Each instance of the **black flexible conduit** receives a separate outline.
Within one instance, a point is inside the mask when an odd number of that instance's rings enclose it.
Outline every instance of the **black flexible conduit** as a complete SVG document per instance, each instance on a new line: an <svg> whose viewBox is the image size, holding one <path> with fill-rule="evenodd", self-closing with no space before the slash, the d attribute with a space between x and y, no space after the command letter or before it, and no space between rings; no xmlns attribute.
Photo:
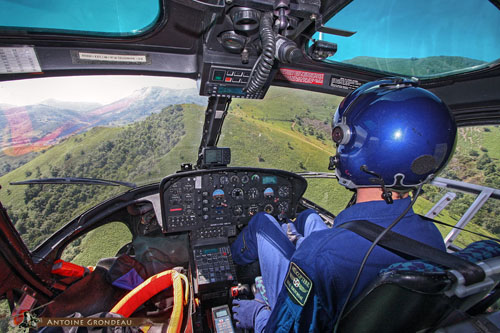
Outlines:
<svg viewBox="0 0 500 333"><path fill-rule="evenodd" d="M248 84L246 90L248 94L256 94L262 89L268 78L274 62L276 44L276 40L274 32L272 28L273 24L273 14L269 12L261 16L259 31L262 43L262 53L256 63L256 65L253 70Z"/></svg>

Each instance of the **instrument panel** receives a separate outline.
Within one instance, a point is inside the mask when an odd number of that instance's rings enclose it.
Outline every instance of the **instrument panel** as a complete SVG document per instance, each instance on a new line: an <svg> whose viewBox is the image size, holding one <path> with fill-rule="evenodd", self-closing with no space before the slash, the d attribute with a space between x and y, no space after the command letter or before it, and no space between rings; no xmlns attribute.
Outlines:
<svg viewBox="0 0 500 333"><path fill-rule="evenodd" d="M252 217L259 212L265 212L274 216L279 220L295 217L297 203L305 191L307 184L304 178L293 173L285 171L272 169L244 168L221 168L214 169L191 171L175 174L164 179L160 185L160 194L162 209L163 232L193 231L192 236L196 239L226 237L234 236L236 232L236 226L248 223Z"/></svg>

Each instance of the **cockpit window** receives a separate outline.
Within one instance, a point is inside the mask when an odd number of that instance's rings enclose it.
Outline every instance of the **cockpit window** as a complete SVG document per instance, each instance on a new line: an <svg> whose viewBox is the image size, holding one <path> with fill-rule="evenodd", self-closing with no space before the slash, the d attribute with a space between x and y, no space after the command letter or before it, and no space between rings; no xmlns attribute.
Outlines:
<svg viewBox="0 0 500 333"><path fill-rule="evenodd" d="M22 0L17 1L5 0L0 0L0 30L8 31L51 32L79 35L112 36L132 36L141 34L153 27L160 17L160 5L159 0L147 0L141 1L127 0L113 1L89 0L85 1L67 0L34 1Z"/></svg>
<svg viewBox="0 0 500 333"><path fill-rule="evenodd" d="M428 0L424 1L402 0L384 0L380 1L362 0L355 0L326 22L327 27L357 32L350 37L345 37L316 33L313 38L335 43L338 47L336 54L325 60L331 62L337 62L395 74L422 78L437 77L476 70L500 61L500 11L494 1L462 0Z"/></svg>

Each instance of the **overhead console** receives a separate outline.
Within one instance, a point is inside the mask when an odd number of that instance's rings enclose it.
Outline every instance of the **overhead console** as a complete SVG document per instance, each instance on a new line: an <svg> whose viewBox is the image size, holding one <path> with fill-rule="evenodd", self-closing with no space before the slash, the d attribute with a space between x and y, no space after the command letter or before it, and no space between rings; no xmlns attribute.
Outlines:
<svg viewBox="0 0 500 333"><path fill-rule="evenodd" d="M266 212L274 216L279 220L295 217L297 203L302 196L307 186L305 179L291 172L271 169L245 168L237 167L191 171L175 174L164 179L160 185L160 195L162 206L163 233L186 231L191 231L191 238L195 240L230 237L235 235L237 226L241 227L247 224L253 216L259 212Z"/></svg>
<svg viewBox="0 0 500 333"><path fill-rule="evenodd" d="M281 63L291 64L298 63L304 56L296 41L306 28L321 21L319 10L322 3L318 0L309 1L299 0L273 1L257 1L235 0L228 2L217 14L217 18L207 33L203 46L200 94L205 96L251 98L262 99L267 91L277 69L276 64Z"/></svg>

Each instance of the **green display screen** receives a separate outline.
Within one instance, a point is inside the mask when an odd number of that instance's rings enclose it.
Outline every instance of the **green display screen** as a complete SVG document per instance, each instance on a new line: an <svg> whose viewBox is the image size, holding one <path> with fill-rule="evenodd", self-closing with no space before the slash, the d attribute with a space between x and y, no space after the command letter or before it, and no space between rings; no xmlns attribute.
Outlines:
<svg viewBox="0 0 500 333"><path fill-rule="evenodd" d="M210 149L205 151L205 157L206 163L217 163L221 162L222 159L221 152L222 154L221 150L218 150Z"/></svg>
<svg viewBox="0 0 500 333"><path fill-rule="evenodd" d="M216 315L216 318L221 318L219 317L227 316L228 314L226 310L224 308L223 310L217 311L215 315Z"/></svg>
<svg viewBox="0 0 500 333"><path fill-rule="evenodd" d="M275 176L263 176L262 180L262 184L266 185L267 184L277 184L277 177Z"/></svg>
<svg viewBox="0 0 500 333"><path fill-rule="evenodd" d="M242 88L243 87L233 87L223 86L219 86L217 92L220 94L231 94L244 95Z"/></svg>

